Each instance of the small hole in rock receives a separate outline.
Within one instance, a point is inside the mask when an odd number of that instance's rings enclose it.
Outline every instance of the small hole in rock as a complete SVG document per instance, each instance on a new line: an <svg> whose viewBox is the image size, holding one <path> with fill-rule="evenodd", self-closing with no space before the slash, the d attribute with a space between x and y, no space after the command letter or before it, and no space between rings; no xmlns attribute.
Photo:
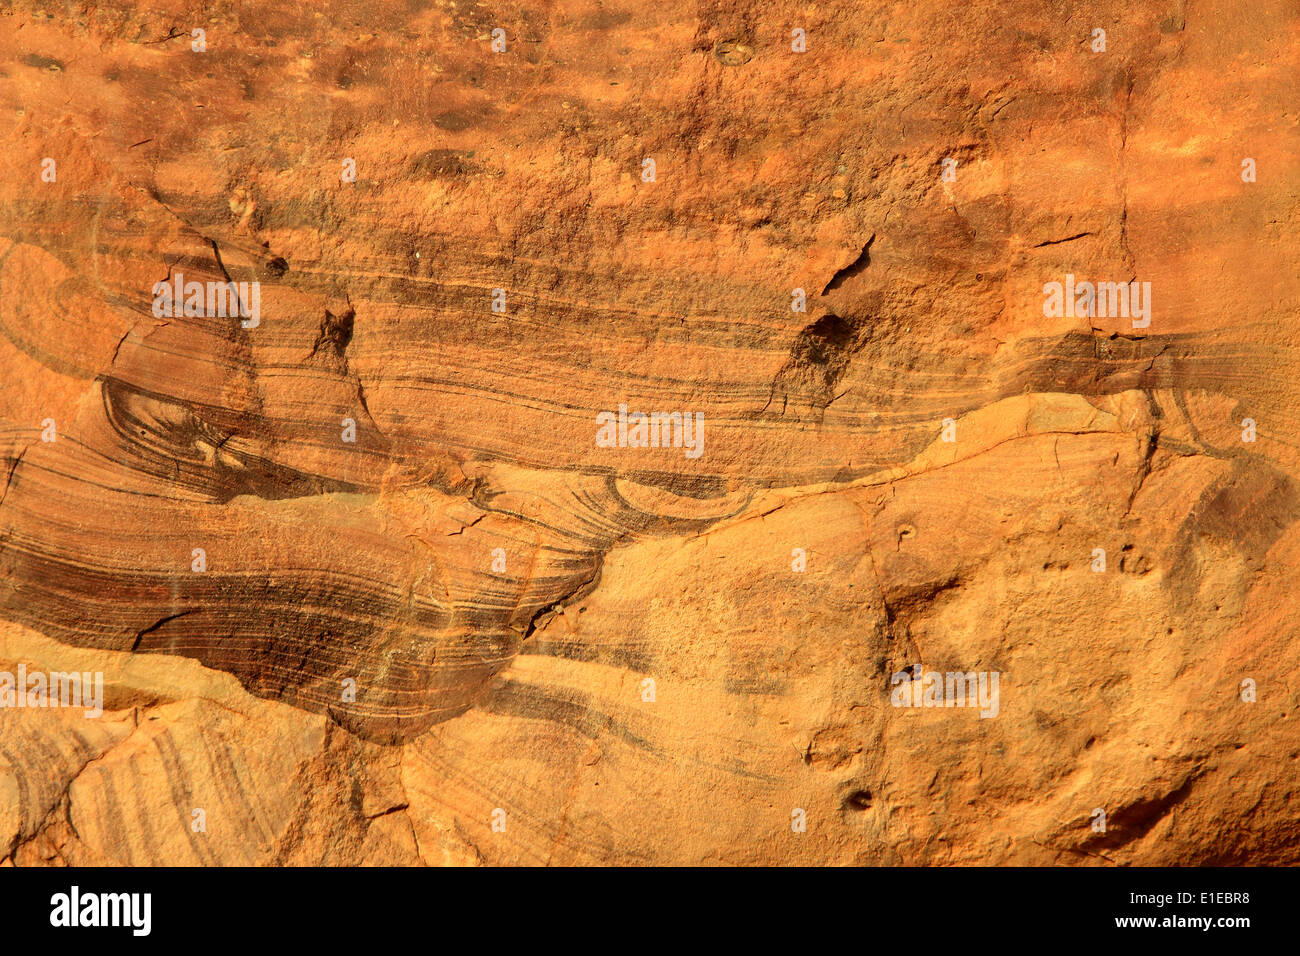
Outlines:
<svg viewBox="0 0 1300 956"><path fill-rule="evenodd" d="M863 811L870 808L872 800L872 796L869 790L857 790L848 796L844 803L845 808L856 811Z"/></svg>

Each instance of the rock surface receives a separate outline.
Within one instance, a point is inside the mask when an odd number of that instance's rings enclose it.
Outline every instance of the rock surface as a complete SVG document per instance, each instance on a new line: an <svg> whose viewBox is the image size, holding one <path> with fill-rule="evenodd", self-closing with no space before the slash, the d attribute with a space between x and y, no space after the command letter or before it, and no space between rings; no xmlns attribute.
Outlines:
<svg viewBox="0 0 1300 956"><path fill-rule="evenodd" d="M1272 864L1300 862L1300 652L1291 587L1300 564L1300 193L1300 12L1287 0L1099 3L626 2L215 4L200 18L176 0L55 7L19 0L0 6L0 671L103 673L105 710L0 707L0 855L30 864ZM1149 284L1149 326L1118 315L1046 314L1044 285L1076 280ZM919 672L1000 675L995 715L972 707L900 707L898 676ZM699 415L694 447L605 447L597 417L620 409ZM183 280L259 291L242 316L159 314L155 283Z"/></svg>

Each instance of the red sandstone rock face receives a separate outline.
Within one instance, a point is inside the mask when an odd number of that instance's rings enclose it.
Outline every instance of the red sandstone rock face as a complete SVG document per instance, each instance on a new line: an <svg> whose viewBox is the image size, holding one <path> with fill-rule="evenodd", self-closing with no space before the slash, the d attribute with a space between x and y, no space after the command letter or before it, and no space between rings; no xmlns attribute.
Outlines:
<svg viewBox="0 0 1300 956"><path fill-rule="evenodd" d="M1297 862L1300 659L1289 584L1300 561L1297 371L1300 18L1291 4L1036 4L521 4L220 5L200 20L179 2L48 13L35 2L0 7L0 455L0 671L103 673L104 709L0 707L0 840L13 864L913 863L1224 864ZM1045 308L1045 284L1137 282L1147 316ZM242 315L171 314L154 290L176 279L241 290ZM679 448L620 442L622 407L700 422ZM996 699L958 708L924 674L997 677Z"/></svg>

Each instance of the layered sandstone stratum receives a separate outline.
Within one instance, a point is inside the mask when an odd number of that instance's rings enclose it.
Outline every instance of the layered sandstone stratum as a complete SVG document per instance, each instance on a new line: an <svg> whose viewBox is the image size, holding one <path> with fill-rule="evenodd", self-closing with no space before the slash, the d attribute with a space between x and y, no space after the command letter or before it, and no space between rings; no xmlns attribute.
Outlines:
<svg viewBox="0 0 1300 956"><path fill-rule="evenodd" d="M1300 10L1289 0L1086 2L599 2L52 3L0 1L0 846L9 864L1280 864L1300 861L1300 645L1292 587L1300 562ZM18 673L103 675L103 708L26 706ZM687 416L663 447L641 447L637 412ZM1052 284L1112 283L1093 304L1050 301ZM948 673L989 694L984 706L950 706ZM227 315L187 283L236 296Z"/></svg>

